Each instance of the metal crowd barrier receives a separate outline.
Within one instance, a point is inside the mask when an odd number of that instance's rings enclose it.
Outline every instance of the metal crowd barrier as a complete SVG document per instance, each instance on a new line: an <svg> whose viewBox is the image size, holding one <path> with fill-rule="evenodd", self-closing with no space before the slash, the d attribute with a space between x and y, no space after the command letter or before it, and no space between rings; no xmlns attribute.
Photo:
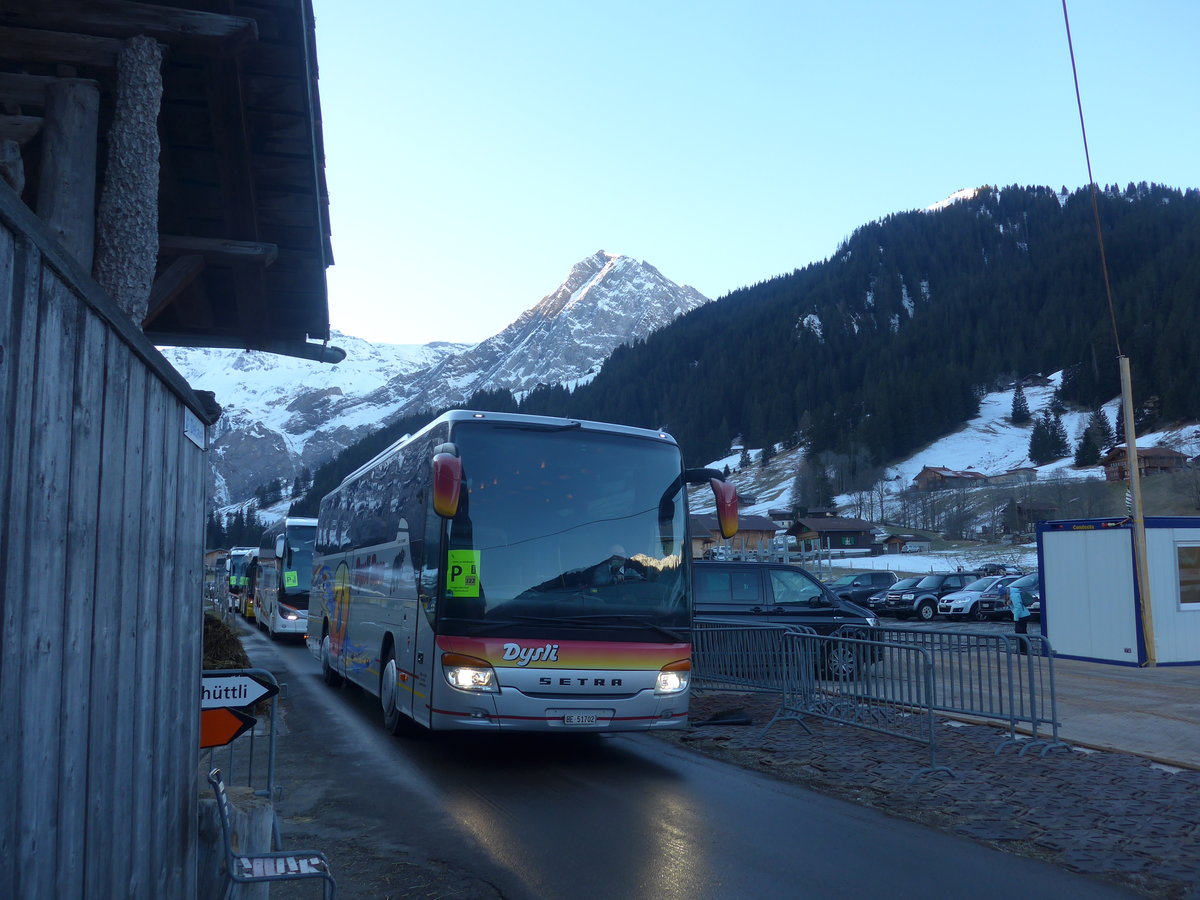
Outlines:
<svg viewBox="0 0 1200 900"><path fill-rule="evenodd" d="M937 711L1008 722L1008 735L995 750L998 755L1008 745L1024 744L1021 753L1040 746L1042 755L1054 748L1068 746L1059 740L1053 650L1046 638L1038 635L999 634L979 631L906 629L883 626L871 629L871 636L890 643L921 648L930 654L934 669L934 691L931 697L932 708ZM1029 740L1017 740L1017 725L1027 725L1032 733ZM1049 737L1042 736L1042 729L1049 726Z"/></svg>
<svg viewBox="0 0 1200 900"><path fill-rule="evenodd" d="M779 693L782 707L767 727L782 718L797 721L807 730L803 717L810 715L870 729L929 745L930 766L916 774L947 769L937 764L933 714L939 712L1007 723L1007 737L996 747L996 755L1009 745L1020 745L1022 755L1037 747L1043 756L1051 749L1068 747L1059 739L1053 649L1045 636L851 626L834 635L819 635L804 626L744 624L712 617L697 618L693 634L693 677L696 688ZM1018 739L1017 726L1028 726L1029 739Z"/></svg>
<svg viewBox="0 0 1200 900"><path fill-rule="evenodd" d="M215 768L220 768L225 785L244 785L252 789L257 796L265 797L274 802L280 799L281 788L276 782L277 727L279 720L278 702L286 697L286 684L281 685L272 672L260 668L204 670L202 675L250 675L275 686L279 690L273 696L256 704L247 714L256 717L256 723L250 729L227 745L205 749L201 753L201 771L205 775ZM273 823L273 848L279 849L281 842L277 817Z"/></svg>
<svg viewBox="0 0 1200 900"><path fill-rule="evenodd" d="M758 624L744 624L715 617L696 617L693 622L692 643L693 685L698 689L733 689L750 692L783 693L789 664L789 649L783 640L787 633L816 633L807 626L766 623Z"/></svg>
<svg viewBox="0 0 1200 900"><path fill-rule="evenodd" d="M929 765L912 776L940 772L954 774L947 766L938 764L932 700L935 695L934 670L931 654L920 647L857 637L788 633L784 638L791 659L780 708L763 733L779 720L794 720L807 729L803 717L812 716L855 726L926 745L929 753Z"/></svg>

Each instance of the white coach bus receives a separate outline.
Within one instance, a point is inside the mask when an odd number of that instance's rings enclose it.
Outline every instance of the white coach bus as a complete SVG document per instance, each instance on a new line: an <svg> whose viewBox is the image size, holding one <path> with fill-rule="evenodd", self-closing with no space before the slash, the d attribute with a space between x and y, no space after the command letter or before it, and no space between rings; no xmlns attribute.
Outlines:
<svg viewBox="0 0 1200 900"><path fill-rule="evenodd" d="M736 491L715 470L684 470L678 444L666 433L585 421L459 410L446 413L353 473L322 500L318 521L307 641L331 685L347 679L380 698L385 725L394 732L412 723L434 730L620 731L682 727L686 723L691 665L691 589L686 483L710 483L716 495L719 520L728 537L737 531Z"/></svg>
<svg viewBox="0 0 1200 900"><path fill-rule="evenodd" d="M264 532L259 550L256 598L257 602L256 621L273 639L280 635L305 635L307 631L307 617L312 570L313 552L317 519L288 516Z"/></svg>

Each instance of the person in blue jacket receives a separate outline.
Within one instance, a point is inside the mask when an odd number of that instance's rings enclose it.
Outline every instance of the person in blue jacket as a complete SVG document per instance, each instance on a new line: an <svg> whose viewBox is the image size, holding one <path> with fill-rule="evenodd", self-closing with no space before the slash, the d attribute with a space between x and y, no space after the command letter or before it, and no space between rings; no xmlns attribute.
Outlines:
<svg viewBox="0 0 1200 900"><path fill-rule="evenodd" d="M1031 614L1020 589L1011 585L1007 588L1008 600L1008 605L1012 612L1015 625L1015 632L1019 635L1028 635L1028 625ZM1019 640L1020 652L1024 654L1028 649L1028 640Z"/></svg>

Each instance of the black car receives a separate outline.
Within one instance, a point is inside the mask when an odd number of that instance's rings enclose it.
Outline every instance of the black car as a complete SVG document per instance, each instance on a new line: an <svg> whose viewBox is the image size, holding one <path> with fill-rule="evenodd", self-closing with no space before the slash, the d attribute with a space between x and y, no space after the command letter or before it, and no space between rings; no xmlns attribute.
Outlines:
<svg viewBox="0 0 1200 900"><path fill-rule="evenodd" d="M902 588L895 586L889 589L884 602L877 611L903 619L914 615L925 621L933 619L938 613L937 607L939 599L944 595L961 589L978 577L978 573L973 572L953 572L931 573L920 578L915 584Z"/></svg>
<svg viewBox="0 0 1200 900"><path fill-rule="evenodd" d="M849 626L849 636L870 636L879 620L866 608L837 596L808 572L797 566L780 563L697 561L692 562L695 593L694 613L698 617L716 617L731 622L750 624L793 624L811 627L819 634L829 634ZM825 660L829 674L839 677L852 677L857 665L851 648L846 660Z"/></svg>
<svg viewBox="0 0 1200 900"><path fill-rule="evenodd" d="M897 577L892 571L872 571L843 575L826 586L840 598L862 605L878 592L885 591L896 583Z"/></svg>
<svg viewBox="0 0 1200 900"><path fill-rule="evenodd" d="M920 581L922 576L902 578L890 586L871 595L864 604L869 609L874 613L882 615L885 611L888 591L901 591L913 587Z"/></svg>

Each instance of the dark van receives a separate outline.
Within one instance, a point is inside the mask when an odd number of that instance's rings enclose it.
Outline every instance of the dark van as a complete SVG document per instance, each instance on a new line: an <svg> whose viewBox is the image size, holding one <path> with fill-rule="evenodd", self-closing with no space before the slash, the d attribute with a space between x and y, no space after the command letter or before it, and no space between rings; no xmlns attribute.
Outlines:
<svg viewBox="0 0 1200 900"><path fill-rule="evenodd" d="M823 634L828 634L846 625L869 627L878 626L878 620L870 611L859 605L836 596L824 585L800 567L781 563L698 561L693 562L695 601L695 616L718 616L725 619L742 619L749 623L777 623L806 625Z"/></svg>
<svg viewBox="0 0 1200 900"><path fill-rule="evenodd" d="M829 634L847 626L847 637L869 637L879 621L868 609L833 594L825 585L801 568L789 564L733 561L727 562L695 560L692 565L694 581L694 613L697 618L717 618L730 622L753 624L786 624L809 626L819 634ZM828 676L842 680L856 678L860 665L854 644L838 644L821 657L820 667Z"/></svg>

